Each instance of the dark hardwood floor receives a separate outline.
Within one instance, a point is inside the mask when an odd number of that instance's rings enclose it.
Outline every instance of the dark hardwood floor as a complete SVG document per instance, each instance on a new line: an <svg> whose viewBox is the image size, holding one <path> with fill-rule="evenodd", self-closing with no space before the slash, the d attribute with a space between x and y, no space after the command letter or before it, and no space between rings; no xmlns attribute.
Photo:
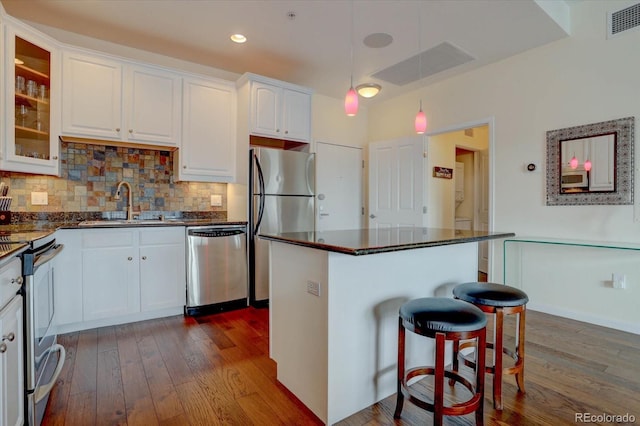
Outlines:
<svg viewBox="0 0 640 426"><path fill-rule="evenodd" d="M275 379L276 365L268 356L268 310L247 309L198 318L178 316L61 335L58 340L67 348L67 360L60 378L52 392L43 425L313 425L321 423ZM634 421L626 424L640 424L640 336L530 311L527 315L525 379L527 394L517 394L514 377L506 377L503 386L503 412L494 411L491 401L491 376L487 375L487 388L485 394L485 425L576 425L576 413L636 416ZM395 396L390 397L342 421L340 425L416 425L431 424L431 416L407 402L401 420L394 420ZM458 418L445 418L445 424L465 425L473 423L473 417L469 415ZM426 379L414 386L429 387ZM609 421L597 421L591 424L614 424Z"/></svg>

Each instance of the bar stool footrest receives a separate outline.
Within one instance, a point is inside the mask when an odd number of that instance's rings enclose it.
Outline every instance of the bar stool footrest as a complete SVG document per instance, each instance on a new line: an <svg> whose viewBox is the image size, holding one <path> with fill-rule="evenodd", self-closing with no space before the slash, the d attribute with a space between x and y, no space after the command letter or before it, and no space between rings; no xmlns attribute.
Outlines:
<svg viewBox="0 0 640 426"><path fill-rule="evenodd" d="M462 415L475 412L483 401L481 397L476 393L475 386L468 380L456 372L445 369L444 376L449 379L450 386L456 385L453 382L461 383L473 396L467 401L456 403L450 406L444 406L442 411L443 415ZM408 369L401 385L402 394L411 402L419 407L432 412L434 411L434 406L433 402L426 401L414 395L411 391L408 381L415 377L424 376L435 376L435 367L422 366Z"/></svg>

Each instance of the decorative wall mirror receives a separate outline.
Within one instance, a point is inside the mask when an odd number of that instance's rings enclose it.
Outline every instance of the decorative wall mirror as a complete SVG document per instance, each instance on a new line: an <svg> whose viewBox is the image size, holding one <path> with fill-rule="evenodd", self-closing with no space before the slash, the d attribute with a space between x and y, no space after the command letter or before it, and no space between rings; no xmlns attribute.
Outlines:
<svg viewBox="0 0 640 426"><path fill-rule="evenodd" d="M547 132L547 205L576 205L633 204L634 156L634 116L620 119L550 131Z"/></svg>

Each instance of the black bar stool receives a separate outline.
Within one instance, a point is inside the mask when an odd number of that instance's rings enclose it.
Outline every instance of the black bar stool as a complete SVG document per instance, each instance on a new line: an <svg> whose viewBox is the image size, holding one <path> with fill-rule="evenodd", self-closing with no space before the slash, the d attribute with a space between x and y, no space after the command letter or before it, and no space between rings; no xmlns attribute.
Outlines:
<svg viewBox="0 0 640 426"><path fill-rule="evenodd" d="M486 348L493 348L494 356L493 365L486 365L486 372L493 374L493 400L495 409L502 410L502 374L514 375L520 392L525 393L524 381L525 337L525 324L526 304L529 300L527 294L516 288L501 284L478 282L471 282L456 286L453 290L453 297L473 304L486 313L495 315L494 325L495 335L495 342L488 342ZM517 314L517 333L514 351L504 347L503 340L504 315ZM475 367L474 362L466 355L462 355L459 351L467 347L475 346L475 342L465 342L461 344L454 342L454 368L457 368L458 361L462 360L468 366ZM503 352L515 361L514 367L503 368Z"/></svg>
<svg viewBox="0 0 640 426"><path fill-rule="evenodd" d="M475 412L476 424L483 425L484 381L484 368L475 368L475 384L458 373L457 369L446 369L445 346L447 341L459 342L460 340L475 339L479 347L486 345L486 317L481 310L471 304L458 300L442 297L429 297L408 301L401 306L399 312L397 402L394 417L400 419L405 397L419 407L434 413L434 425L442 425L444 415L457 416ZM405 372L405 330L424 336L435 339L435 365L414 367ZM434 375L434 392L432 401L422 400L413 394L408 384L413 377ZM449 379L451 386L460 383L473 395L469 400L449 406L444 406L444 385L445 377ZM477 362L481 367L485 362L485 351L477 351Z"/></svg>

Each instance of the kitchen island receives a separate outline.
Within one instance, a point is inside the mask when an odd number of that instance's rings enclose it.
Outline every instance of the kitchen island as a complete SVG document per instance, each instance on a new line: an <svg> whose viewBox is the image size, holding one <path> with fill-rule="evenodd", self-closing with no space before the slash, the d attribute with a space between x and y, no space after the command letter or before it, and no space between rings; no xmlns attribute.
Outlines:
<svg viewBox="0 0 640 426"><path fill-rule="evenodd" d="M403 303L414 298L432 296L451 296L451 288L459 283L477 280L478 260L477 242L512 237L514 233L497 233L427 228L395 228L270 234L259 237L270 241L270 354L277 364L277 378L325 423L332 424L396 392L397 340L398 309ZM408 334L407 366L429 362L430 342Z"/></svg>

